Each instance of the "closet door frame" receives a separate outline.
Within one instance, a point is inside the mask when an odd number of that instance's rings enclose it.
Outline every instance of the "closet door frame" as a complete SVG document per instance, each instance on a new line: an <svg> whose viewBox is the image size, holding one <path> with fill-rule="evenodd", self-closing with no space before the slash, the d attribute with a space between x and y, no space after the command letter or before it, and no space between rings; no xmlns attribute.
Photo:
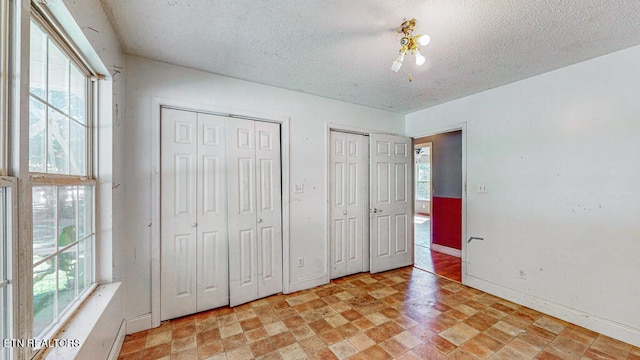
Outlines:
<svg viewBox="0 0 640 360"><path fill-rule="evenodd" d="M290 223L290 197L291 191L290 178L290 152L289 148L290 140L290 130L289 117L284 115L267 115L238 109L192 102L176 99L154 97L151 102L151 122L150 126L151 148L150 182L151 192L151 221L149 225L151 244L150 254L151 262L151 313L127 322L127 334L160 326L161 321L160 302L161 267L160 262L161 235L160 226L160 208L161 204L160 185L161 126L160 125L162 107L214 115L280 124L281 138L282 213L282 242L283 260L282 277L283 293L290 293L290 237L289 233Z"/></svg>
<svg viewBox="0 0 640 360"><path fill-rule="evenodd" d="M398 134L371 129L335 123L327 123L325 129L325 153L327 166L326 171L327 194L331 193L329 187L331 183L331 132L333 131L350 133L369 136L369 142L371 134L385 134L389 135L404 136ZM331 218L332 220L330 197L327 195L326 210L326 235L327 237L325 242L326 246L325 251L326 256L325 263L326 264L324 278L326 283L331 282L331 273L330 269L331 263L331 251L330 247L331 241ZM366 264L371 257L370 250L370 231L366 233L365 245L363 251L363 257ZM370 272L370 264L363 265L363 272ZM370 226L370 217L366 224ZM370 176L367 173L367 178Z"/></svg>

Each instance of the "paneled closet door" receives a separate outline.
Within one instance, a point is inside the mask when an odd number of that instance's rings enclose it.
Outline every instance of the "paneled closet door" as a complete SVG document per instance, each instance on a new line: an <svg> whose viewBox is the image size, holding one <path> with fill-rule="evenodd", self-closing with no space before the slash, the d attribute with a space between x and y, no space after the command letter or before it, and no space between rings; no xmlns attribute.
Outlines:
<svg viewBox="0 0 640 360"><path fill-rule="evenodd" d="M264 297L278 293L282 291L282 212L281 189L281 153L280 124L255 121L256 143L256 162L257 240L258 259L257 263L258 291L258 298Z"/></svg>
<svg viewBox="0 0 640 360"><path fill-rule="evenodd" d="M197 217L196 213L197 175L197 113L162 108L161 119L161 196L162 200L161 219L161 319L165 320L195 312L197 302L196 277L197 265L195 260L196 256Z"/></svg>
<svg viewBox="0 0 640 360"><path fill-rule="evenodd" d="M412 139L405 137L381 134L370 134L370 189L372 214L371 215L371 244L370 269L371 273L381 272L413 264L413 203L412 199L413 179L413 156Z"/></svg>
<svg viewBox="0 0 640 360"><path fill-rule="evenodd" d="M331 216L330 232L331 254L331 266L330 273L332 279L368 270L368 169L368 136L332 131L330 135L331 147L331 182L330 186Z"/></svg>
<svg viewBox="0 0 640 360"><path fill-rule="evenodd" d="M279 125L270 123L239 119L231 119L227 122L228 162L229 266L230 296L230 305L234 306L240 304L279 292L282 288L282 256L280 146Z"/></svg>
<svg viewBox="0 0 640 360"><path fill-rule="evenodd" d="M228 257L227 242L225 154L225 118L181 110L163 108L161 114L161 319L165 320L221 306L228 304Z"/></svg>
<svg viewBox="0 0 640 360"><path fill-rule="evenodd" d="M197 288L197 312L227 305L229 301L228 266L227 214L226 203L226 147L225 118L220 116L197 113L198 126L197 207L197 242L196 246L197 260L196 284Z"/></svg>

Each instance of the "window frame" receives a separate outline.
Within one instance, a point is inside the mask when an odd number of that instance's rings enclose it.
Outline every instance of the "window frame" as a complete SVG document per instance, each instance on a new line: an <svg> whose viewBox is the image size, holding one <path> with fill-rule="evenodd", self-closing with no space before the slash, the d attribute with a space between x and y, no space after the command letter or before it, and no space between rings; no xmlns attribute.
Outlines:
<svg viewBox="0 0 640 360"><path fill-rule="evenodd" d="M18 270L18 262L13 250L18 249L18 239L17 232L18 226L16 210L18 206L18 180L14 177L0 176L0 192L2 192L2 198L0 201L0 222L3 222L0 226L0 254L3 258L0 262L1 269L0 286L4 291L1 295L0 303L2 303L5 312L4 315L5 322L0 324L0 338L4 339L9 338L15 338L19 332L18 325L18 311L15 305L19 303L17 287L14 285ZM0 347L0 354L8 359L12 358L14 349L9 348Z"/></svg>
<svg viewBox="0 0 640 360"><path fill-rule="evenodd" d="M13 177L8 177L9 139L9 50L10 30L9 26L10 12L10 5L8 0L0 0L0 194L0 310L2 314L0 318L0 339L13 338L18 334L18 312L15 305L19 303L17 288L14 284L18 271L18 262L14 255L14 250L17 249L18 239L17 233L18 183L17 179ZM11 359L14 355L14 350L9 347L0 347L0 358Z"/></svg>
<svg viewBox="0 0 640 360"><path fill-rule="evenodd" d="M429 168L429 176L431 171L431 167L430 163L424 163L416 162L416 188L415 197L417 201L430 201L432 196L431 191L431 177L429 177L429 180L420 180L419 175L420 166L428 166ZM429 192L429 197L425 198L420 197L419 188L420 183L424 183L428 184Z"/></svg>
<svg viewBox="0 0 640 360"><path fill-rule="evenodd" d="M8 79L9 71L9 0L0 0L0 90L0 176L7 176L8 167L9 131L9 105L8 101L9 85Z"/></svg>
<svg viewBox="0 0 640 360"><path fill-rule="evenodd" d="M29 174L26 186L23 189L25 201L24 205L28 207L29 218L27 222L32 229L34 225L33 216L33 202L32 195L34 187L43 186L54 186L58 189L67 186L89 186L93 188L91 203L92 208L91 231L89 238L75 239L73 245L59 247L59 235L56 230L55 238L56 250L48 256L55 257L67 250L85 241L90 242L91 252L91 275L90 284L80 292L76 291L77 295L69 305L60 313L54 309L54 322L45 327L41 334L34 334L34 289L33 282L34 270L33 253L34 239L31 229L29 238L30 256L25 274L21 279L28 282L26 288L28 305L22 314L27 318L24 331L32 338L36 337L46 339L53 338L73 315L98 285L96 270L98 235L97 229L98 209L97 199L98 193L96 174L97 155L96 142L97 103L98 99L98 77L95 72L84 58L79 50L50 13L46 7L36 2L32 2L29 23L35 22L43 31L80 71L86 77L85 108L86 137L85 148L85 175L73 175L44 172L31 172L29 163L25 164ZM40 349L34 348L26 352L28 357L34 356ZM29 149L31 141L20 144L21 149ZM33 98L29 87L27 91L28 99ZM56 209L61 205L56 198ZM56 298L59 291L58 285L56 285ZM29 36L29 46L31 46L31 36ZM54 308L58 302L54 299ZM56 229L58 218L56 213ZM74 121L69 117L68 121ZM45 171L48 170L45 163Z"/></svg>

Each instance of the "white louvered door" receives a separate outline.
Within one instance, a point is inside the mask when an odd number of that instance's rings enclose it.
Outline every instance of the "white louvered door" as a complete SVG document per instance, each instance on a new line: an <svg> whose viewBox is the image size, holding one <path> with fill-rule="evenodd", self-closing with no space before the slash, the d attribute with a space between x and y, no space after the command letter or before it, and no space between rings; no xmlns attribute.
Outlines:
<svg viewBox="0 0 640 360"><path fill-rule="evenodd" d="M163 108L161 114L161 195L162 199L161 216L161 319L165 320L228 304L227 232L224 163L225 138L224 133L224 118L187 111Z"/></svg>
<svg viewBox="0 0 640 360"><path fill-rule="evenodd" d="M332 279L368 270L369 265L368 256L368 229L368 169L368 136L331 131L330 136L331 146L330 167L330 210L331 214L330 235L330 256L331 262L330 273Z"/></svg>
<svg viewBox="0 0 640 360"><path fill-rule="evenodd" d="M229 263L230 305L234 306L282 291L282 244L280 147L280 130L278 124L240 119L233 119L227 125L228 153L228 200L229 222Z"/></svg>

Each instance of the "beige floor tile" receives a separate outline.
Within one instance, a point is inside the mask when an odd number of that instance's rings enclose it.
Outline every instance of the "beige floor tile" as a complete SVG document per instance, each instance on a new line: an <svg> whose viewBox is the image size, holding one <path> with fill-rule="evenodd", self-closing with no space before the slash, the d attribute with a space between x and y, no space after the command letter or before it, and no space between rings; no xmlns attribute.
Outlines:
<svg viewBox="0 0 640 360"><path fill-rule="evenodd" d="M410 267L377 274L358 274L334 280L330 284L288 295L276 295L233 308L221 308L162 322L160 327L126 336L118 360L163 359L235 360L240 359L278 360L284 359L357 360L388 359L502 359L579 360L602 359L640 360L640 349L605 336L440 277Z"/></svg>

